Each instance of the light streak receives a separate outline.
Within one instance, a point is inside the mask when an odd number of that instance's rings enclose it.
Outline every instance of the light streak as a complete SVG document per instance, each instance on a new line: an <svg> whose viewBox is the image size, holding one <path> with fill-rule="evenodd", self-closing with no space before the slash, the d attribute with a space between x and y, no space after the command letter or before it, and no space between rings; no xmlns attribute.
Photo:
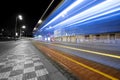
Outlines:
<svg viewBox="0 0 120 80"><path fill-rule="evenodd" d="M85 21L89 21L88 20L96 18L104 15L109 14L113 12L118 11L120 10L120 0L115 1L109 0L108 0L104 2L89 9L85 11L81 12L78 14L72 17L71 17L68 19L60 23L59 23L52 28L58 27L62 25L63 26L67 26L71 24L72 26L72 24L81 23Z"/></svg>
<svg viewBox="0 0 120 80"><path fill-rule="evenodd" d="M57 55L60 56L61 56L68 60L73 62L85 68L97 73L111 80L119 80L119 79L110 75L98 70L91 67L82 63L75 60L67 56L60 54ZM66 48L66 46L64 46L53 44L40 42L40 43L47 44L51 45L58 46ZM67 46L67 48L68 48L68 47Z"/></svg>
<svg viewBox="0 0 120 80"><path fill-rule="evenodd" d="M64 10L54 18L44 26L41 28L41 29L47 26L51 23L56 20L60 17L64 15L70 10L81 3L83 0L77 0L72 4L68 7L68 8Z"/></svg>

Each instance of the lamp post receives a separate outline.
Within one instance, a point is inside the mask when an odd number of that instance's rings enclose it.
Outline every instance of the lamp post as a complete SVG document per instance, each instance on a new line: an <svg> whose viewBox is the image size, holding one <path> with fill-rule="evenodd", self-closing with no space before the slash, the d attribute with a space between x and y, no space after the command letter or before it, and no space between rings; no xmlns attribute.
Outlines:
<svg viewBox="0 0 120 80"><path fill-rule="evenodd" d="M18 36L17 29L17 24L18 20L17 22L18 19L21 20L23 19L22 15L17 15L19 16L16 16L15 28L15 39L16 41L16 36Z"/></svg>
<svg viewBox="0 0 120 80"><path fill-rule="evenodd" d="M26 29L26 26L24 25L20 28L20 39L22 36L22 30L21 29Z"/></svg>

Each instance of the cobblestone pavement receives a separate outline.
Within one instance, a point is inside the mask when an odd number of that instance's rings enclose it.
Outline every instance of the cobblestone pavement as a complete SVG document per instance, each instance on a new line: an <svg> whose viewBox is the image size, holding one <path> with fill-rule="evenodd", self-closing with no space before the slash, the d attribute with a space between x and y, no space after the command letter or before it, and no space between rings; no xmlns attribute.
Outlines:
<svg viewBox="0 0 120 80"><path fill-rule="evenodd" d="M17 46L13 49L4 54L5 55L0 56L0 80L56 80L54 79L50 79L49 73L47 69L46 68L41 60L40 55L35 53L37 52L29 45L28 45L29 43L25 41L22 42L22 43Z"/></svg>

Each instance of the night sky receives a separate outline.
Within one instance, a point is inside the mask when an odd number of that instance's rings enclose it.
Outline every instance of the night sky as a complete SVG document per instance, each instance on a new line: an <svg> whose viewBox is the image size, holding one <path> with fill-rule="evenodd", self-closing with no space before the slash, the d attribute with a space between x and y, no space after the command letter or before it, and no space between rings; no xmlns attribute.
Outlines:
<svg viewBox="0 0 120 80"><path fill-rule="evenodd" d="M29 37L30 36L32 35L32 31L35 26L42 15L52 0L1 0L0 3L0 32L3 28L7 33L12 33L10 34L14 33L15 21L16 16L20 14L23 16L23 20L22 21L18 21L18 24L19 26L26 25L26 26L27 27L25 31ZM59 4L61 0L54 0L54 2L49 9L46 14L43 18L46 18L53 9Z"/></svg>

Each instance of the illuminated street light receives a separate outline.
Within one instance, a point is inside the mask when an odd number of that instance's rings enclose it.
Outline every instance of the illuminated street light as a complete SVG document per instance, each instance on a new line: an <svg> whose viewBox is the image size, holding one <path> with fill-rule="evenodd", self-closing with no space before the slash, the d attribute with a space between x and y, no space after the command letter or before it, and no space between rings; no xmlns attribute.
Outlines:
<svg viewBox="0 0 120 80"><path fill-rule="evenodd" d="M25 29L27 27L24 25L23 24L22 29Z"/></svg>
<svg viewBox="0 0 120 80"><path fill-rule="evenodd" d="M17 31L16 33L17 29L17 24L18 20L17 22L18 18L19 20L23 20L23 19L22 15L17 15L19 16L16 16L15 28L15 38L16 40L16 35ZM18 35L18 34L17 33L17 35Z"/></svg>
<svg viewBox="0 0 120 80"><path fill-rule="evenodd" d="M25 32L21 30L22 29L26 29L26 26L24 24L20 29L20 38L22 37L22 32Z"/></svg>
<svg viewBox="0 0 120 80"><path fill-rule="evenodd" d="M38 24L41 24L42 22L42 20L40 20L39 19Z"/></svg>
<svg viewBox="0 0 120 80"><path fill-rule="evenodd" d="M4 29L2 27L0 35L3 35L4 31Z"/></svg>
<svg viewBox="0 0 120 80"><path fill-rule="evenodd" d="M18 33L16 31L15 36L18 36Z"/></svg>
<svg viewBox="0 0 120 80"><path fill-rule="evenodd" d="M36 26L34 29L35 30L37 30Z"/></svg>
<svg viewBox="0 0 120 80"><path fill-rule="evenodd" d="M18 17L21 21L23 18L20 14Z"/></svg>

